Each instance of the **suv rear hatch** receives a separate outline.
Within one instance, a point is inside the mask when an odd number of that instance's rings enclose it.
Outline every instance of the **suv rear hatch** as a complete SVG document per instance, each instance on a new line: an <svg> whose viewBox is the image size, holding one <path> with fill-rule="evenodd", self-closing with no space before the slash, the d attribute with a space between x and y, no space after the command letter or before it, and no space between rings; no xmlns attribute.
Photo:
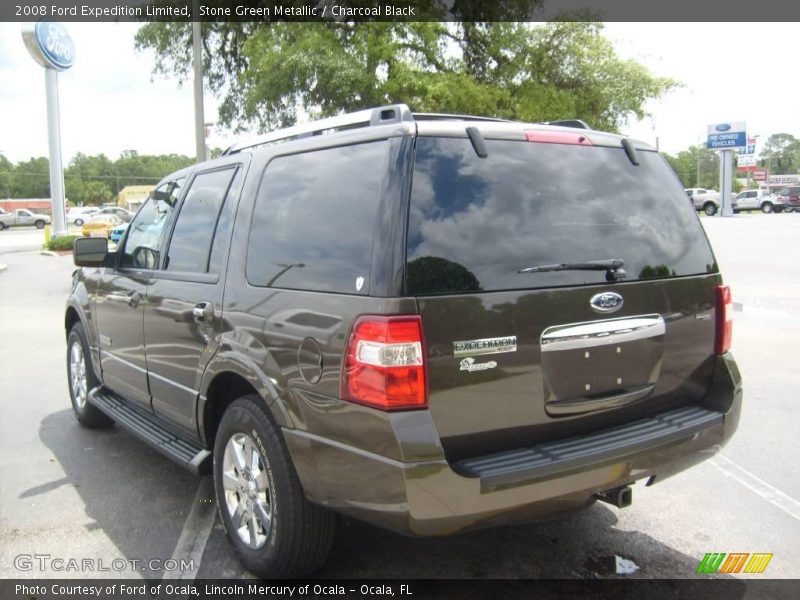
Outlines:
<svg viewBox="0 0 800 600"><path fill-rule="evenodd" d="M717 265L699 221L671 169L654 150L625 148L617 137L583 130L512 130L510 125L481 124L483 135L472 141L448 122L445 135L432 123L427 133L422 123L416 146L407 243L406 292L418 299L428 358L429 408L450 461L522 447L612 426L698 402L706 393L713 367L715 286L720 283Z"/></svg>

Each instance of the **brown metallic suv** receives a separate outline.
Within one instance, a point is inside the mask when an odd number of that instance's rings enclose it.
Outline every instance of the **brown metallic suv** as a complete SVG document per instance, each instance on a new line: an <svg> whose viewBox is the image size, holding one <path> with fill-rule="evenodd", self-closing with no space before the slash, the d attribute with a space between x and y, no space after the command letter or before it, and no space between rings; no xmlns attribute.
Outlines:
<svg viewBox="0 0 800 600"><path fill-rule="evenodd" d="M292 128L229 149L222 157L167 176L141 209L113 253L104 239L79 239L75 245L76 274L65 317L70 394L78 420L88 426L119 425L193 471L212 470L220 514L235 551L248 569L263 577L309 574L326 560L338 512L408 535L440 535L480 526L537 518L579 509L601 499L621 507L631 503L631 482L657 482L716 453L735 431L742 402L741 378L731 353L731 298L698 219L667 163L646 144L588 129L457 116L415 114L396 104Z"/></svg>

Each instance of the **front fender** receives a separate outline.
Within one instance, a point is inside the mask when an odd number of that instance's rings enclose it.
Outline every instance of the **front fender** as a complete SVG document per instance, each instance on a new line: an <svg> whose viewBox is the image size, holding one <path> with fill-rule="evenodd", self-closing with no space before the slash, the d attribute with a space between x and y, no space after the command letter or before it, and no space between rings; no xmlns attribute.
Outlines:
<svg viewBox="0 0 800 600"><path fill-rule="evenodd" d="M67 298L65 310L65 323L66 335L68 335L72 325L76 320L75 315L83 325L90 351L94 372L101 378L98 336L96 321L93 310L92 296L84 270L79 268L73 272L73 282L71 291Z"/></svg>

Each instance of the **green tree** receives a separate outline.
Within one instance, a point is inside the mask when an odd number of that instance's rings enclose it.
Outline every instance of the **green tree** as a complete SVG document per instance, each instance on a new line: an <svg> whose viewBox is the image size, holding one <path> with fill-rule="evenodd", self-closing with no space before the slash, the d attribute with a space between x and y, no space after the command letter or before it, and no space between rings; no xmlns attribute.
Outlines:
<svg viewBox="0 0 800 600"><path fill-rule="evenodd" d="M536 26L518 22L468 22L470 7L487 3L455 2L454 11L465 19L457 22L369 23L339 22L309 23L203 23L204 64L207 86L221 98L220 123L238 128L254 125L262 131L293 124L303 112L317 117L395 102L407 103L416 111L471 113L534 121L580 117L599 129L615 130L633 115L643 117L645 101L660 96L677 84L672 80L653 76L643 65L617 57L611 43L602 36L602 24L590 22L554 22ZM136 34L136 48L156 52L154 72L188 78L191 71L191 39L189 23L153 23L144 24ZM503 18L524 13L542 2L495 3Z"/></svg>
<svg viewBox="0 0 800 600"><path fill-rule="evenodd" d="M85 190L86 203L90 205L100 205L111 200L113 195L108 184L101 181L95 180L87 182Z"/></svg>
<svg viewBox="0 0 800 600"><path fill-rule="evenodd" d="M681 151L675 156L664 153L665 157L685 188L700 187L715 189L719 188L719 156L714 152L709 150L704 146L691 146L686 150Z"/></svg>
<svg viewBox="0 0 800 600"><path fill-rule="evenodd" d="M800 141L792 135L787 133L778 133L770 136L764 146L760 154L762 166L768 168L772 174L786 174L800 172Z"/></svg>
<svg viewBox="0 0 800 600"><path fill-rule="evenodd" d="M0 198L6 198L10 197L12 188L13 174L14 166L4 155L0 154Z"/></svg>
<svg viewBox="0 0 800 600"><path fill-rule="evenodd" d="M13 177L11 187L11 196L15 198L50 198L49 179L49 160L44 157L38 157L17 163L13 171Z"/></svg>

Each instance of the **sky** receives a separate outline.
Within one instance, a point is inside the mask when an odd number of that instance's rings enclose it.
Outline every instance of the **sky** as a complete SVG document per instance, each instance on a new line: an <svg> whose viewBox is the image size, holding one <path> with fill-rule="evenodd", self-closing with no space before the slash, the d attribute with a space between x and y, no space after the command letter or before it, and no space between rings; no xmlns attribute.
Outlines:
<svg viewBox="0 0 800 600"><path fill-rule="evenodd" d="M652 144L671 154L704 140L707 124L731 121L746 121L749 135L759 135L760 144L772 133L785 132L800 136L799 81L796 75L797 41L800 23L607 23L604 34L613 41L618 55L644 63L654 74L679 80L683 86L645 105L651 117L630 122L622 132ZM142 154L194 153L193 99L190 81L181 87L176 80L152 75L153 54L134 51L134 37L138 23L71 23L66 25L76 45L76 66L59 75L63 159L65 164L77 153L104 154L115 160L123 150L132 149ZM20 23L0 23L0 152L13 162L48 154L43 69L32 60L22 42ZM224 148L242 137L215 126L208 140L210 146ZM218 102L210 93L205 94L205 122L216 122Z"/></svg>

